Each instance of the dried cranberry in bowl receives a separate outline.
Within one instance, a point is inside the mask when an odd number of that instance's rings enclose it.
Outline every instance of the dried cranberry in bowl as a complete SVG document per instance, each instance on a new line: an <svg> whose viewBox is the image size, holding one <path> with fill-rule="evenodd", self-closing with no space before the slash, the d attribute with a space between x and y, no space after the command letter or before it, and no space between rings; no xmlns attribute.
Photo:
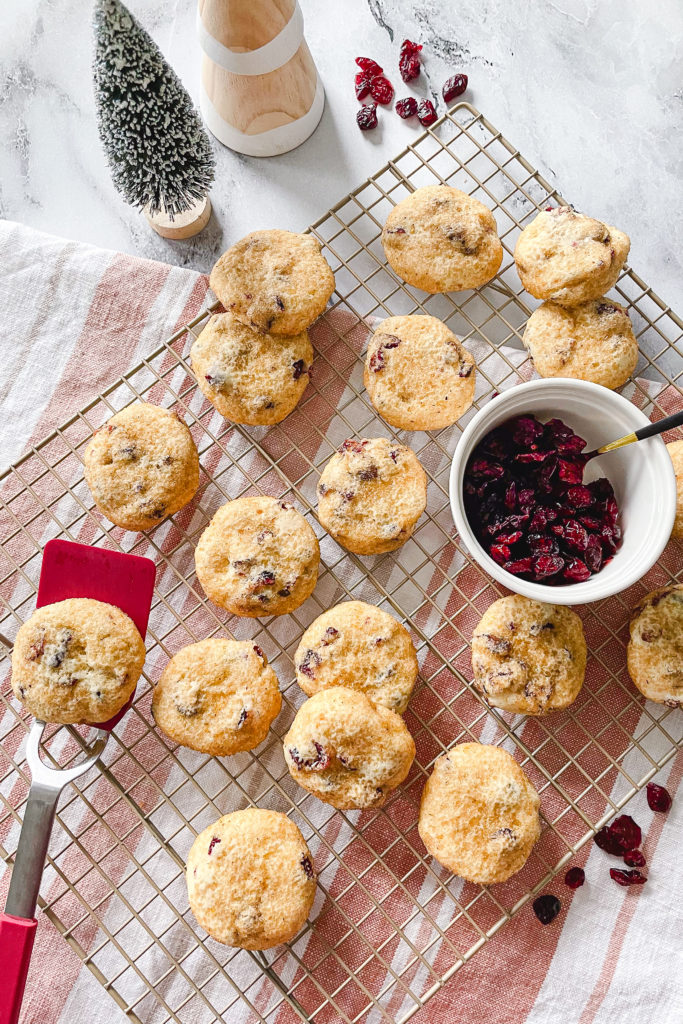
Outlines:
<svg viewBox="0 0 683 1024"><path fill-rule="evenodd" d="M511 574L548 585L564 585L587 580L609 562L621 544L620 514L612 487L606 477L583 484L585 441L558 418L543 423L533 415L519 415L494 428L477 445L467 463L463 484L465 513L476 537L490 556Z"/></svg>

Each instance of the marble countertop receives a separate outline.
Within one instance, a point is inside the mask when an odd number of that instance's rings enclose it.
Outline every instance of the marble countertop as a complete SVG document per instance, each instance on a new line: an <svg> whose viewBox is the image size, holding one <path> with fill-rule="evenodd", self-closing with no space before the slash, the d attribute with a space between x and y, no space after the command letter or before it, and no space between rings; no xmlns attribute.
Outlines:
<svg viewBox="0 0 683 1024"><path fill-rule="evenodd" d="M469 98L573 204L625 229L632 237L631 264L674 308L683 309L683 282L676 239L683 237L683 204L679 203L683 165L683 8L677 0L647 4L640 0L461 0L457 4L426 0L301 0L308 41L326 89L326 108L318 131L298 150L270 160L242 157L216 143L217 175L212 197L215 215L206 231L190 242L169 242L153 234L142 216L124 204L112 186L96 130L90 68L92 47L91 4L85 0L29 0L0 6L0 215L53 233L207 271L218 253L251 228L277 226L301 230L400 149L416 134L416 127L386 111L376 132L361 134L355 126L354 56L373 55L386 69L395 69L400 43L406 36L424 43L423 88L438 96L446 76L464 70L470 77ZM153 36L196 99L198 91L199 51L194 32L195 0L130 0L129 7ZM391 71L395 86L401 84L397 70Z"/></svg>

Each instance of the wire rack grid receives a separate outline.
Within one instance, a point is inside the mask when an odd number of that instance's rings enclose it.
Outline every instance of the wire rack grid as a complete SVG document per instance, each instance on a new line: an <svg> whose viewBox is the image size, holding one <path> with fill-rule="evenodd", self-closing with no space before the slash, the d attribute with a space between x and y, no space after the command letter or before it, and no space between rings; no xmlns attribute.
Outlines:
<svg viewBox="0 0 683 1024"><path fill-rule="evenodd" d="M150 556L157 562L157 582L150 620L146 669L134 706L113 734L101 766L63 795L41 892L41 908L130 1019L145 1024L212 1024L217 1021L406 1021L568 862L593 833L671 758L683 742L681 712L643 702L626 677L625 652L630 610L642 593L680 577L681 542L672 542L650 575L625 593L581 610L590 653L585 687L572 708L541 720L490 710L470 685L470 635L483 610L502 593L459 545L448 507L448 471L460 431L492 394L532 375L520 334L531 308L514 269L512 253L518 232L545 204L563 202L557 193L476 109L461 103L312 226L337 277L333 302L312 332L316 353L313 381L298 409L274 429L247 429L226 423L204 399L189 370L188 350L209 316L207 310L31 450L0 478L2 631L9 645L34 606L42 547L55 535ZM338 813L298 788L286 771L280 742L303 698L293 679L292 657L302 632L318 614L344 598L377 603L407 623L419 652L420 682L405 717L417 744L417 757L406 783L379 810ZM252 804L284 811L299 825L313 852L320 886L310 921L294 942L262 954L222 947L199 930L188 908L183 872L185 856L196 834L222 813ZM542 795L543 833L524 869L505 884L486 889L456 879L427 856L416 829L421 789L435 757L454 742L468 739L501 744L517 757ZM193 546L218 506L248 492L290 497L321 538L321 575L314 595L292 615L260 620L231 618L206 599L194 576ZM273 664L283 687L283 710L260 749L223 760L175 746L153 728L151 690L169 656L187 643L218 634L257 641ZM94 430L115 411L139 398L175 408L189 425L199 448L203 476L196 501L149 534L127 534L100 518L83 481L82 453ZM439 432L391 435L363 393L361 355L373 317L424 312L442 318L476 356L478 381L474 407L456 426ZM396 436L416 452L428 475L428 509L408 543L392 554L362 559L340 549L315 519L315 487L321 468L345 436ZM390 207L421 184L451 183L492 207L505 250L504 264L493 283L473 293L428 296L399 281L386 264L378 236ZM636 375L624 390L655 418L680 408L683 324L632 270L625 270L615 290L632 318L641 350ZM11 694L6 650L0 725L0 853L12 863L29 779L23 755L28 722ZM44 749L53 763L70 764L83 746L78 729L54 729Z"/></svg>

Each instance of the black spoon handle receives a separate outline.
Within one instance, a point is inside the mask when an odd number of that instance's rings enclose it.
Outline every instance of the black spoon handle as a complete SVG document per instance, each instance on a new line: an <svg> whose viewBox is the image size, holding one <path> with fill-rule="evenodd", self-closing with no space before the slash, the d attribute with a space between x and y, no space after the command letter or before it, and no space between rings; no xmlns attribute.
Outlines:
<svg viewBox="0 0 683 1024"><path fill-rule="evenodd" d="M651 423L625 436L604 445L592 452L588 453L588 458L609 452L634 442L658 435L675 427L683 425L683 411Z"/></svg>

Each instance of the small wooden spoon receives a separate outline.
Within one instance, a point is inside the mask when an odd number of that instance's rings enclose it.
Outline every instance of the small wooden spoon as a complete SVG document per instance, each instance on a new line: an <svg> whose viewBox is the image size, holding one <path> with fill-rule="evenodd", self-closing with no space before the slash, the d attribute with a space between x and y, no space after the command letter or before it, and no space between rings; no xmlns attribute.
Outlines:
<svg viewBox="0 0 683 1024"><path fill-rule="evenodd" d="M618 439L604 445L588 453L584 453L584 457L588 460L594 457L617 449L637 441L643 440L660 434L675 427L683 425L683 411L664 418L641 428Z"/></svg>

